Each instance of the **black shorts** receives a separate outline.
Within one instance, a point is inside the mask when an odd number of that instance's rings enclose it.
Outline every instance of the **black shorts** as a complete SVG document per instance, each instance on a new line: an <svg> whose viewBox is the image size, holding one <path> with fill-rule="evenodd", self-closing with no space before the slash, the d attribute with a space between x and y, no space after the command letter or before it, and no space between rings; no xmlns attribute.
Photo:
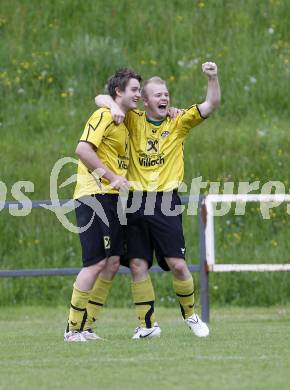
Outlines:
<svg viewBox="0 0 290 390"><path fill-rule="evenodd" d="M94 195L82 197L76 200L76 211L77 226L81 230L79 234L82 250L83 265L86 267L95 264L109 256L119 256L123 255L124 249L124 230L120 222L117 211L118 194L97 194Z"/></svg>
<svg viewBox="0 0 290 390"><path fill-rule="evenodd" d="M164 257L185 258L185 243L182 225L181 202L178 193L174 191L173 192L141 193L141 207L136 211L132 213L127 213L127 227L126 231L127 247L127 259L138 258L146 260L151 268L153 261L153 254L155 250L156 259L160 267L166 271L170 271ZM133 194L131 193L128 199L127 209L132 206L132 202ZM179 210L179 215L172 215L174 210Z"/></svg>

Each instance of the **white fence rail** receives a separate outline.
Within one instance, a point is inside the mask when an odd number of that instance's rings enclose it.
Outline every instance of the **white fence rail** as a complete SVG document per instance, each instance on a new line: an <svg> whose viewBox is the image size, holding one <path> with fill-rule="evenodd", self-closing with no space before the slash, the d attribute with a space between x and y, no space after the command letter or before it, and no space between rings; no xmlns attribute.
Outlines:
<svg viewBox="0 0 290 390"><path fill-rule="evenodd" d="M248 271L260 272L267 271L290 271L290 264L266 264L262 265L246 264L230 264L217 265L215 259L215 245L214 222L215 213L213 205L217 203L247 203L251 202L272 203L276 207L284 202L290 202L290 194L278 194L268 195L262 194L228 195L208 195L205 199L204 203L205 203L207 219L205 229L206 253L206 258L208 269L209 271L218 272L228 272L237 271L235 272Z"/></svg>

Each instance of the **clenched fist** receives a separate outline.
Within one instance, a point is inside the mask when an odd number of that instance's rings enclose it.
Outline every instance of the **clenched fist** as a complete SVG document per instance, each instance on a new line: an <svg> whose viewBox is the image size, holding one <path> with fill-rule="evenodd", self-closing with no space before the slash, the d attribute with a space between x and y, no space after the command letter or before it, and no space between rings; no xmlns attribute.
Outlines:
<svg viewBox="0 0 290 390"><path fill-rule="evenodd" d="M217 76L217 65L213 62L206 62L202 64L202 69L203 73L209 77L212 77Z"/></svg>

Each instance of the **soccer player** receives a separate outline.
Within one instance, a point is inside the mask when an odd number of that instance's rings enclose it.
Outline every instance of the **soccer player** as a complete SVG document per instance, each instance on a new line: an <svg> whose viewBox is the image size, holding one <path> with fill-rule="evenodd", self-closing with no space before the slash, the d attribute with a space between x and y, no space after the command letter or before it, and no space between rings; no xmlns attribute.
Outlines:
<svg viewBox="0 0 290 390"><path fill-rule="evenodd" d="M126 190L130 187L125 177L129 160L129 136L128 131L124 124L116 125L113 120L110 110L106 108L101 108L94 112L88 121L76 149L76 153L79 158L77 180L74 197L78 206L76 210L77 223L80 230L80 240L82 248L83 266L74 283L67 328L64 334L64 340L70 342L86 341L99 338L91 328L83 329L91 312L94 312L94 307L103 304L94 300L94 285L98 276L107 264L107 279L100 279L98 291L102 290L102 285L107 287L101 291L100 301L105 300L103 295L111 284L110 276L118 271L121 256L123 252L123 233L117 212L117 205L119 190ZM140 87L141 77L132 70L125 68L116 72L108 81L108 87L109 95L120 110L125 113L129 110L135 109L140 98Z"/></svg>
<svg viewBox="0 0 290 390"><path fill-rule="evenodd" d="M130 160L127 178L129 182L140 184L135 187L135 193L130 193L128 204L127 249L133 281L133 288L137 291L147 284L149 276L148 270L152 264L154 250L159 265L165 270L171 270L173 277L173 286L180 305L181 312L185 322L195 335L199 337L205 337L209 335L209 330L207 326L194 311L194 288L192 276L185 261L185 243L183 234L181 214L175 216L171 211L180 205L180 199L177 193L178 186L183 181L184 166L183 146L190 129L199 124L213 112L220 105L220 90L216 63L207 62L202 65L202 70L208 79L207 95L205 101L200 104L195 104L183 111L174 119L170 119L167 115L170 100L166 83L158 77L153 77L145 82L142 91L142 95L145 111L131 110L124 114L110 97L106 95L100 95L96 97L96 105L110 107L114 121L119 124L123 119L130 135ZM147 318L136 331L134 338L153 337L155 330L150 318L154 310L154 296L149 293L140 297L139 303L135 301L138 317L141 307ZM141 207L136 211L130 214L130 209L134 201L135 195L141 188Z"/></svg>

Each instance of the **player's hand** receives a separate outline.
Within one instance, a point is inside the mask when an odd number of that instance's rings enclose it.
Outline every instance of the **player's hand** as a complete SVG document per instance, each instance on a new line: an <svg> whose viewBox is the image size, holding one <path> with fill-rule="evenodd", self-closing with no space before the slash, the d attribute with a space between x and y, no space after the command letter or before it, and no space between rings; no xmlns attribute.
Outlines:
<svg viewBox="0 0 290 390"><path fill-rule="evenodd" d="M210 78L211 77L213 77L217 76L218 68L217 70L217 65L213 62L206 62L202 64L202 70L204 74Z"/></svg>
<svg viewBox="0 0 290 390"><path fill-rule="evenodd" d="M168 110L167 115L170 119L174 119L181 113L185 111L183 109L179 109L174 107L170 107Z"/></svg>
<svg viewBox="0 0 290 390"><path fill-rule="evenodd" d="M116 105L115 105L111 108L111 112L113 120L117 126L118 125L121 124L124 120L125 116L124 112Z"/></svg>
<svg viewBox="0 0 290 390"><path fill-rule="evenodd" d="M117 175L115 175L113 179L110 183L110 185L111 187L123 192L129 191L130 185L128 181L125 177Z"/></svg>

